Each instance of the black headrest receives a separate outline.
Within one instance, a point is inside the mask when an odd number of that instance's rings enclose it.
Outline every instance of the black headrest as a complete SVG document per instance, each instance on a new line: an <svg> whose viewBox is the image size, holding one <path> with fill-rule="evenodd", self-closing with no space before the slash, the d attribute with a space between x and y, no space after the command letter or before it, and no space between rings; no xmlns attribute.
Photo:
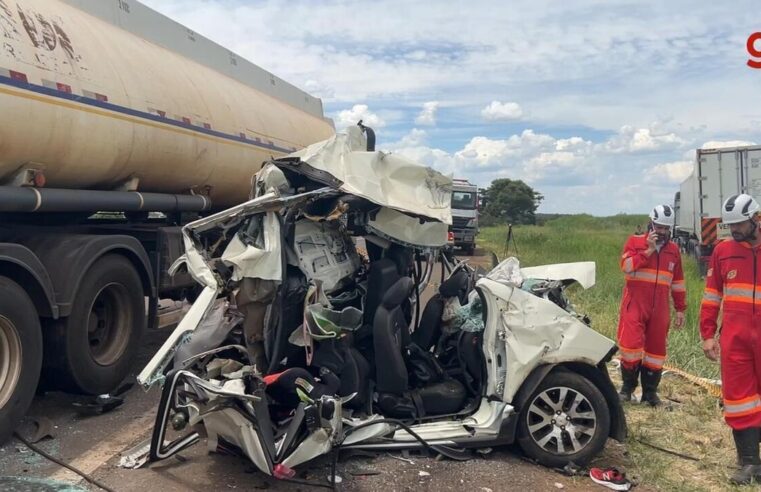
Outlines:
<svg viewBox="0 0 761 492"><path fill-rule="evenodd" d="M387 309L391 309L402 304L407 297L408 297L413 286L413 282L411 278L407 277L402 277L383 295L382 305Z"/></svg>
<svg viewBox="0 0 761 492"><path fill-rule="evenodd" d="M393 261L396 265L399 275L407 275L413 263L413 253L412 249L407 248L394 244L386 251L385 257Z"/></svg>
<svg viewBox="0 0 761 492"><path fill-rule="evenodd" d="M461 292L467 289L468 281L468 276L466 272L460 270L443 282L439 288L439 293L446 298L459 296Z"/></svg>

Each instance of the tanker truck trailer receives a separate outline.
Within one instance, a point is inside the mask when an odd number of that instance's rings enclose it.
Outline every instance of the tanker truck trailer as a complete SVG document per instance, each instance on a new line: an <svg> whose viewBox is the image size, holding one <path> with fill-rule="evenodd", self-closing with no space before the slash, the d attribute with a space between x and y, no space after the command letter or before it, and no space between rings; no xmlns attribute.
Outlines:
<svg viewBox="0 0 761 492"><path fill-rule="evenodd" d="M145 329L156 325L158 298L181 299L192 295L193 281L187 273L169 277L167 267L183 253L180 230L190 219L247 200L252 176L265 160L287 154L333 135L333 123L323 115L322 102L183 26L133 0L0 0L0 263L0 440L7 437L30 403L42 373L47 384L68 391L97 395L114 389L127 375Z"/></svg>

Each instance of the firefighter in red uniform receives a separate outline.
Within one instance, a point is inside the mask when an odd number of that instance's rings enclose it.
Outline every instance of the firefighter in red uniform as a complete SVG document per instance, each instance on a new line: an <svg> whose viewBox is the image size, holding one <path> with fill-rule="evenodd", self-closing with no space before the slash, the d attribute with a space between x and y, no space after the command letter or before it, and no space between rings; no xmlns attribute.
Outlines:
<svg viewBox="0 0 761 492"><path fill-rule="evenodd" d="M661 404L657 391L666 354L667 338L671 317L669 297L672 297L676 311L676 328L683 326L686 307L686 293L680 253L677 245L670 241L671 231L674 225L674 211L669 205L658 205L651 212L647 235L634 235L629 238L624 248L621 264L625 279L618 330L618 343L621 354L621 372L623 383L619 395L621 401L631 401L640 376L643 390L641 401L655 407Z"/></svg>
<svg viewBox="0 0 761 492"><path fill-rule="evenodd" d="M759 440L761 429L761 251L761 233L757 216L761 206L747 193L728 198L722 206L722 223L729 225L733 240L722 241L715 246L707 273L705 290L701 306L700 328L704 352L710 360L720 359L725 420L732 430L740 464L740 468L731 479L734 484L748 484L761 481L761 462L759 458ZM722 315L720 341L716 340L717 328L717 319L721 309Z"/></svg>

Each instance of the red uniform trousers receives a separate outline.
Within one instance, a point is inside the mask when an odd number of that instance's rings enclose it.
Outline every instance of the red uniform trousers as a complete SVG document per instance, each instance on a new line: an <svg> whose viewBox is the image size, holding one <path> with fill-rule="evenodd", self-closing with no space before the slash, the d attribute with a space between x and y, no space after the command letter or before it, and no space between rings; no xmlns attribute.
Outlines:
<svg viewBox="0 0 761 492"><path fill-rule="evenodd" d="M701 308L701 336L704 340L714 337L718 326L717 319L721 309L722 321L719 343L721 350L720 358L725 419L728 425L736 430L761 426L761 286L761 248L752 249L747 243L726 240L716 246L711 258L706 278L706 285Z"/></svg>
<svg viewBox="0 0 761 492"><path fill-rule="evenodd" d="M725 421L734 429L739 430L752 427L761 427L761 360L761 308L755 316L741 315L724 312L720 338L721 354L720 358Z"/></svg>
<svg viewBox="0 0 761 492"><path fill-rule="evenodd" d="M625 289L621 307L617 337L623 366L629 369L634 369L641 364L653 370L660 370L665 362L667 347L667 337L670 324L670 305L668 297L660 295L653 299L641 299L633 295Z"/></svg>

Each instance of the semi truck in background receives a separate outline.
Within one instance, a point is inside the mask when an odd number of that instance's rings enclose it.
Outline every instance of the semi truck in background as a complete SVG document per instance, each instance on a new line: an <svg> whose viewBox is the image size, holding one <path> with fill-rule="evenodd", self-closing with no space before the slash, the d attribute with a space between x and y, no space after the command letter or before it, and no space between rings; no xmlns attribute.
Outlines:
<svg viewBox="0 0 761 492"><path fill-rule="evenodd" d="M195 217L245 201L249 197L251 178L265 160L287 154L335 134L332 122L324 117L321 101L134 0L0 0L0 115L0 400L0 440L7 437L29 406L42 373L58 389L97 395L114 389L128 373L146 326L156 326L158 298L181 299L191 296L195 283L186 272L170 278L166 270L183 252L181 227Z"/></svg>
<svg viewBox="0 0 761 492"><path fill-rule="evenodd" d="M730 236L729 231L721 222L721 206L726 199L733 195L747 193L755 197L761 197L761 145L709 149L697 149L693 172L680 186L680 190L675 194L674 205L676 222L675 231L675 240L684 251L695 256L700 262L702 272L705 273L707 263L717 242Z"/></svg>
<svg viewBox="0 0 761 492"><path fill-rule="evenodd" d="M450 235L454 246L462 249L466 254L471 255L475 252L476 238L478 231L478 187L464 179L454 179L451 205L453 222L450 231Z"/></svg>

